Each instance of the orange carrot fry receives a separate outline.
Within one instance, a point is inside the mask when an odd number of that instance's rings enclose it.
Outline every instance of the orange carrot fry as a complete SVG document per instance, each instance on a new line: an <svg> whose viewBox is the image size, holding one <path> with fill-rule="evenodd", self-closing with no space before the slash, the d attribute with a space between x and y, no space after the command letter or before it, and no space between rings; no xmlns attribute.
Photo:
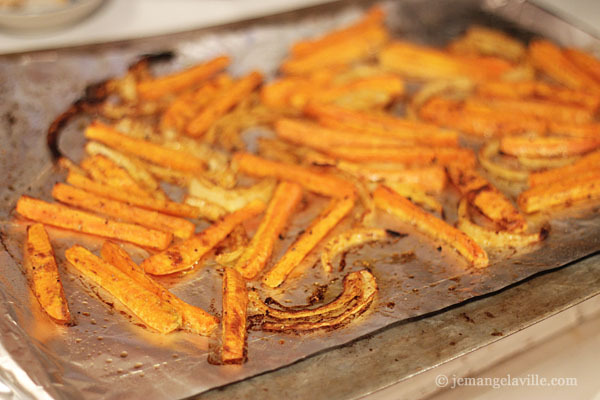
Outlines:
<svg viewBox="0 0 600 400"><path fill-rule="evenodd" d="M136 207L117 201L106 199L80 189L62 183L58 183L53 187L52 196L57 200L66 204L87 210L96 212L125 221L135 223L139 225L165 232L171 232L174 236L185 239L189 238L194 232L195 228L194 224L184 219L162 214L158 212Z"/></svg>
<svg viewBox="0 0 600 400"><path fill-rule="evenodd" d="M291 53L294 58L298 58L303 57L323 48L329 48L349 39L359 38L369 27L382 24L385 16L381 8L377 7L373 7L356 23L348 27L335 31L333 31L317 39L302 40L295 43L291 49Z"/></svg>
<svg viewBox="0 0 600 400"><path fill-rule="evenodd" d="M118 188L136 195L146 197L150 196L149 192L142 188L132 177L127 171L105 156L98 154L93 156L85 158L80 164L83 169L95 180L110 186Z"/></svg>
<svg viewBox="0 0 600 400"><path fill-rule="evenodd" d="M444 221L424 211L405 198L397 194L384 186L378 186L374 193L374 200L376 205L387 212L414 226L434 239L441 240L454 248L474 266L478 268L486 268L489 262L487 254L477 243L464 233L451 226Z"/></svg>
<svg viewBox="0 0 600 400"><path fill-rule="evenodd" d="M262 75L258 72L254 71L236 82L227 90L222 92L203 110L189 122L185 132L191 136L197 137L203 135L210 127L213 123L228 112L232 108L250 94L255 88L259 86L262 81Z"/></svg>
<svg viewBox="0 0 600 400"><path fill-rule="evenodd" d="M529 48L529 58L534 67L540 70L556 81L570 88L596 93L600 93L600 84L575 65L562 51L558 46L546 40L535 40L530 43Z"/></svg>
<svg viewBox="0 0 600 400"><path fill-rule="evenodd" d="M71 171L67 177L67 183L74 186L102 197L108 198L146 209L153 210L166 214L182 217L191 218L197 218L201 216L201 211L196 207L186 204L182 204L166 200L151 198L134 196L115 188L93 181L86 177Z"/></svg>
<svg viewBox="0 0 600 400"><path fill-rule="evenodd" d="M205 255L209 252L219 243L229 235L236 226L253 217L259 214L264 210L265 206L263 202L257 200L250 203L239 210L229 214L200 233L183 242L174 245L162 252L151 256L143 261L141 265L146 272L155 275L164 275L173 273L191 268Z"/></svg>
<svg viewBox="0 0 600 400"><path fill-rule="evenodd" d="M489 108L493 111L499 113L517 114L518 115L523 114L547 120L552 120L560 122L577 123L587 123L592 121L594 117L594 112L588 109L582 107L569 105L564 105L549 101L521 99L492 99L468 98L465 102L465 110L474 109Z"/></svg>
<svg viewBox="0 0 600 400"><path fill-rule="evenodd" d="M305 113L315 118L324 126L336 129L360 133L364 135L374 135L392 137L402 140L407 144L426 144L432 146L458 146L458 135L455 131L444 130L434 125L391 116L384 114L376 114L351 110L333 105L314 104L310 103L303 109Z"/></svg>
<svg viewBox="0 0 600 400"><path fill-rule="evenodd" d="M433 163L443 165L455 162L463 163L466 165L475 165L475 156L471 149L457 148L449 148L441 147L437 148L422 146L400 147L373 148L355 147L341 147L323 149L322 151L331 156L337 158L357 162L390 162L402 164L427 165Z"/></svg>
<svg viewBox="0 0 600 400"><path fill-rule="evenodd" d="M54 252L45 229L41 223L37 223L27 227L27 236L24 257L24 266L30 287L33 293L44 310L54 321L65 324L71 322L71 317L68 305L61 282L55 257Z"/></svg>
<svg viewBox="0 0 600 400"><path fill-rule="evenodd" d="M245 359L245 346L247 333L246 324L246 317L248 300L248 296L246 286L246 282L239 272L232 268L225 267L223 279L223 293L222 346L221 357L223 364L242 364Z"/></svg>
<svg viewBox="0 0 600 400"><path fill-rule="evenodd" d="M585 124L565 123L563 122L549 121L548 128L548 132L554 134L564 135L572 137L587 138L600 138L600 124L595 122Z"/></svg>
<svg viewBox="0 0 600 400"><path fill-rule="evenodd" d="M574 64L588 75L598 82L600 83L600 60L599 60L590 54L575 48L564 49L565 56Z"/></svg>
<svg viewBox="0 0 600 400"><path fill-rule="evenodd" d="M419 111L419 115L422 119L441 126L459 130L466 133L483 137L488 137L521 134L526 133L544 133L547 129L547 123L538 118L528 115L521 115L516 119L514 113L503 113L495 111L487 107L472 108L467 109L462 102L446 99L439 97L435 97L427 102Z"/></svg>
<svg viewBox="0 0 600 400"><path fill-rule="evenodd" d="M275 130L278 136L293 143L310 147L321 150L337 146L360 147L379 148L393 146L404 146L406 142L401 139L391 136L364 135L351 132L344 131L325 128L311 122L284 118L276 121L275 126Z"/></svg>
<svg viewBox="0 0 600 400"><path fill-rule="evenodd" d="M50 203L22 195L17 204L16 210L22 216L35 221L62 228L75 231L125 241L142 246L163 250L172 242L172 233L163 232L128 223L114 221L100 216L77 210L63 205Z"/></svg>
<svg viewBox="0 0 600 400"><path fill-rule="evenodd" d="M145 324L161 333L168 333L181 327L181 316L173 307L158 296L145 288L116 267L106 262L81 246L76 245L66 250L65 255L68 261L88 280L104 289L124 305Z"/></svg>
<svg viewBox="0 0 600 400"><path fill-rule="evenodd" d="M308 190L325 196L334 197L345 197L353 193L355 189L351 183L337 177L319 172L300 166L273 161L258 157L248 153L239 152L234 155L233 160L237 165L240 172L253 176L260 177L274 177L281 180L286 180L298 183Z"/></svg>
<svg viewBox="0 0 600 400"><path fill-rule="evenodd" d="M154 100L169 94L175 93L200 83L228 66L230 62L229 57L221 56L202 64L197 65L183 71L170 75L140 82L137 86L138 93L143 99Z"/></svg>
<svg viewBox="0 0 600 400"><path fill-rule="evenodd" d="M200 308L186 303L170 292L163 286L146 274L141 267L137 265L121 247L114 243L107 241L102 245L101 254L103 260L117 268L142 287L158 296L178 311L182 317L182 327L190 332L203 335L210 335L218 325L218 319Z"/></svg>
<svg viewBox="0 0 600 400"><path fill-rule="evenodd" d="M516 156L543 157L563 157L583 154L600 147L600 138L591 139L585 138L557 137L506 137L501 139L500 144L500 150L505 154Z"/></svg>
<svg viewBox="0 0 600 400"><path fill-rule="evenodd" d="M567 205L573 202L586 199L591 200L600 199L600 170L592 170L570 179L566 179L547 184L539 185L533 187L525 191L520 194L517 201L520 208L527 213L533 213L539 211L544 211L554 206L561 205Z"/></svg>
<svg viewBox="0 0 600 400"><path fill-rule="evenodd" d="M264 276L263 283L272 288L280 286L285 280L289 274L314 248L352 209L354 205L354 198L351 196L344 199L332 200L330 205L306 230L291 246L284 255L270 271Z"/></svg>
<svg viewBox="0 0 600 400"><path fill-rule="evenodd" d="M205 169L205 162L202 160L186 152L167 148L160 145L143 140L132 138L119 132L111 127L96 121L86 128L85 134L86 138L103 143L110 147L117 149L129 154L137 156L143 159L162 166L186 172L197 172Z"/></svg>
<svg viewBox="0 0 600 400"><path fill-rule="evenodd" d="M574 163L563 167L538 172L534 172L530 174L528 183L530 187L549 184L565 180L592 170L600 170L600 151L596 151L583 157Z"/></svg>
<svg viewBox="0 0 600 400"><path fill-rule="evenodd" d="M294 210L302 198L302 187L296 183L282 182L278 186L271 200L259 227L246 250L238 260L236 264L236 268L242 275L246 279L250 280L255 278L263 269L271 256L274 244L278 239L279 234L283 231Z"/></svg>
<svg viewBox="0 0 600 400"><path fill-rule="evenodd" d="M367 27L360 37L352 38L347 39L338 43L333 47L328 46L317 50L299 58L292 58L283 62L281 66L281 70L284 74L293 75L304 75L309 74L319 69L351 64L366 59L379 49L388 39L388 33L382 26L376 25Z"/></svg>

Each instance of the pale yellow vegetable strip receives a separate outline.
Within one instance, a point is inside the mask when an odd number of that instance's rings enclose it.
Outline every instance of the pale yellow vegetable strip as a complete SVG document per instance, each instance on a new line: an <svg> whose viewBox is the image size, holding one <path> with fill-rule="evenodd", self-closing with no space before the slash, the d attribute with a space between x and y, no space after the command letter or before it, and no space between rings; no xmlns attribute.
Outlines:
<svg viewBox="0 0 600 400"><path fill-rule="evenodd" d="M231 233L236 226L253 217L261 213L265 209L265 204L260 201L254 201L243 208L226 216L221 220L215 223L200 233L183 242L174 245L162 252L151 256L143 261L141 265L146 272L155 275L164 275L188 269L194 266L198 261Z"/></svg>
<svg viewBox="0 0 600 400"><path fill-rule="evenodd" d="M264 276L263 283L266 285L273 288L281 285L290 273L339 222L349 213L354 206L355 201L353 195L347 198L338 200L332 200L330 205L306 230L290 247L284 255L270 271Z"/></svg>
<svg viewBox="0 0 600 400"><path fill-rule="evenodd" d="M37 223L27 227L27 235L23 263L31 290L44 310L54 321L65 324L71 322L71 317L68 305L60 278L54 252L43 224Z"/></svg>
<svg viewBox="0 0 600 400"><path fill-rule="evenodd" d="M384 186L379 186L374 193L374 200L376 205L387 212L414 226L434 239L440 240L446 243L455 249L473 265L478 268L484 268L488 266L489 262L487 254L473 239L444 221L426 212L403 197L397 194Z"/></svg>

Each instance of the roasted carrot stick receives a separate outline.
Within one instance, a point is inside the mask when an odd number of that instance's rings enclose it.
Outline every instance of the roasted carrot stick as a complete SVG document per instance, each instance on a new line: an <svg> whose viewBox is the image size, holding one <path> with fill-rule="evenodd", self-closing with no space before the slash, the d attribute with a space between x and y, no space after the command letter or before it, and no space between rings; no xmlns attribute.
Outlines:
<svg viewBox="0 0 600 400"><path fill-rule="evenodd" d="M168 303L152 292L148 290L114 266L106 262L81 246L76 245L66 250L65 255L68 261L88 280L104 289L117 299L145 324L161 333L168 333L180 327L182 322L181 315Z"/></svg>
<svg viewBox="0 0 600 400"><path fill-rule="evenodd" d="M424 211L405 198L397 194L384 186L378 186L374 193L374 200L376 205L387 212L414 226L434 239L443 241L455 249L473 265L478 268L486 268L489 262L488 257L485 251L467 235L446 223L446 222Z"/></svg>
<svg viewBox="0 0 600 400"><path fill-rule="evenodd" d="M351 183L331 175L322 173L300 166L273 161L258 157L248 153L239 152L234 154L233 160L237 165L239 171L252 176L261 177L274 177L281 180L286 180L298 183L310 191L326 196L333 197L345 197L353 193L355 189Z"/></svg>
<svg viewBox="0 0 600 400"><path fill-rule="evenodd" d="M548 132L552 134L567 135L565 136L584 138L591 138L591 139L600 137L600 124L596 122L589 123L585 124L565 123L563 122L549 121L548 128Z"/></svg>
<svg viewBox="0 0 600 400"><path fill-rule="evenodd" d="M174 245L162 252L154 255L144 260L141 265L146 272L155 275L164 275L188 269L194 266L203 256L209 252L220 242L228 236L236 226L253 217L261 213L265 207L264 203L260 201L254 201L239 210L229 214L200 233L183 242Z"/></svg>
<svg viewBox="0 0 600 400"><path fill-rule="evenodd" d="M573 202L586 199L600 199L600 170L591 170L591 171L578 175L569 179L565 179L547 184L541 184L533 187L520 194L517 201L519 206L524 212L529 213L546 210L557 205L567 205Z"/></svg>
<svg viewBox="0 0 600 400"><path fill-rule="evenodd" d="M245 346L247 333L246 326L246 317L248 300L248 296L246 286L246 282L239 272L232 268L225 267L223 279L223 295L222 342L222 347L221 356L223 364L242 364L245 359Z"/></svg>
<svg viewBox="0 0 600 400"><path fill-rule="evenodd" d="M466 109L463 102L436 97L425 103L419 110L419 115L422 119L440 126L459 130L466 133L483 137L488 137L521 134L526 133L544 133L547 129L547 123L533 116L522 115L515 119L514 113L501 113L493 110L488 107L473 108Z"/></svg>
<svg viewBox="0 0 600 400"><path fill-rule="evenodd" d="M305 113L317 119L319 123L327 127L364 134L392 137L402 140L407 144L425 144L433 146L458 146L458 135L455 131L444 130L435 125L391 116L386 114L376 114L346 109L338 106L309 103L304 109Z"/></svg>
<svg viewBox="0 0 600 400"><path fill-rule="evenodd" d="M230 61L229 57L221 56L202 64L197 65L183 71L170 75L140 82L137 86L138 93L143 99L155 100L169 94L175 93L198 84L225 68L229 65Z"/></svg>
<svg viewBox="0 0 600 400"><path fill-rule="evenodd" d="M293 75L306 75L319 69L351 64L367 58L380 48L388 39L388 32L381 26L377 25L373 25L365 29L361 36L356 38L352 38L337 43L333 48L329 46L321 48L301 57L295 57L284 61L281 66L281 70L284 74Z"/></svg>
<svg viewBox="0 0 600 400"><path fill-rule="evenodd" d="M332 200L328 208L316 219L311 224L305 231L291 246L284 255L270 271L264 276L263 283L266 285L273 288L281 285L290 273L314 248L352 209L354 205L354 198L351 196L344 199Z"/></svg>
<svg viewBox="0 0 600 400"><path fill-rule="evenodd" d="M530 174L528 183L530 187L549 184L565 180L593 170L600 170L600 151L596 151L583 157L574 163L563 167L538 172L534 172Z"/></svg>
<svg viewBox="0 0 600 400"><path fill-rule="evenodd" d="M95 194L99 196L119 201L146 209L153 210L166 214L182 217L191 218L197 218L202 215L199 209L190 205L178 203L170 201L145 197L140 197L134 196L115 188L93 181L86 177L71 171L67 177L67 183L71 185Z"/></svg>
<svg viewBox="0 0 600 400"><path fill-rule="evenodd" d="M501 139L500 144L500 150L505 154L516 156L543 157L561 157L584 154L600 147L600 138L589 139L585 138L557 137L506 137Z"/></svg>
<svg viewBox="0 0 600 400"><path fill-rule="evenodd" d="M172 240L172 234L151 229L129 223L119 222L58 204L50 203L22 195L17 204L16 210L21 215L29 219L46 224L79 232L125 241L146 247L154 248L162 250L166 248Z"/></svg>
<svg viewBox="0 0 600 400"><path fill-rule="evenodd" d="M86 128L85 134L86 138L106 144L108 146L151 162L165 167L187 172L197 172L205 169L205 162L189 153L164 147L160 145L143 140L132 138L119 132L111 127L96 121Z"/></svg>
<svg viewBox="0 0 600 400"><path fill-rule="evenodd" d="M574 64L583 71L589 76L595 80L600 83L600 60L599 60L590 54L578 49L572 48L568 48L563 51L566 57Z"/></svg>
<svg viewBox="0 0 600 400"><path fill-rule="evenodd" d="M370 27L376 25L381 25L385 16L383 10L379 7L373 7L356 23L345 28L331 32L319 38L315 39L302 40L295 43L290 50L293 57L298 58L305 56L324 48L330 48L342 42L359 38Z"/></svg>
<svg viewBox="0 0 600 400"><path fill-rule="evenodd" d="M242 275L246 279L250 280L255 278L263 269L271 256L274 244L278 239L279 234L283 231L294 210L302 198L302 187L296 183L282 182L278 186L271 200L263 218L251 242L236 264L236 268Z"/></svg>
<svg viewBox="0 0 600 400"><path fill-rule="evenodd" d="M309 121L297 120L299 119L280 119L275 122L275 131L279 137L296 144L310 147L321 150L338 146L379 148L393 146L401 147L406 145L404 140L392 136L366 135L350 132L325 128Z"/></svg>
<svg viewBox="0 0 600 400"><path fill-rule="evenodd" d="M187 239L194 233L195 225L189 221L184 219L162 214L158 212L136 207L120 202L100 197L81 189L76 188L62 183L58 183L53 188L52 195L55 199L63 203L90 211L94 211L105 215L150 228L165 232L170 232L175 236L180 238Z"/></svg>
<svg viewBox="0 0 600 400"><path fill-rule="evenodd" d="M110 186L118 188L138 196L146 197L150 197L150 193L140 186L125 169L122 168L108 158L102 155L95 155L86 158L80 163L81 167L95 180Z"/></svg>
<svg viewBox="0 0 600 400"><path fill-rule="evenodd" d="M71 317L68 305L61 282L53 249L45 229L41 223L37 223L32 225L28 226L26 243L24 255L24 266L30 287L33 293L44 310L54 321L65 324L71 322Z"/></svg>
<svg viewBox="0 0 600 400"><path fill-rule="evenodd" d="M546 40L535 40L530 43L529 48L529 59L533 66L541 71L556 81L570 88L595 93L600 93L600 84L575 65L562 51L558 46Z"/></svg>
<svg viewBox="0 0 600 400"><path fill-rule="evenodd" d="M210 127L214 122L227 113L232 108L250 94L255 88L259 86L262 81L262 76L259 72L255 71L236 81L228 90L219 93L212 102L195 117L190 121L186 128L186 133L191 136L195 137L202 136Z"/></svg>
<svg viewBox="0 0 600 400"><path fill-rule="evenodd" d="M143 269L135 263L121 247L114 243L106 241L101 248L101 255L103 260L117 268L142 287L158 296L178 311L182 317L182 327L190 332L203 335L210 335L218 325L218 319L200 308L186 303L170 292L163 286L153 279L144 273Z"/></svg>
<svg viewBox="0 0 600 400"><path fill-rule="evenodd" d="M475 161L474 153L469 149L460 148L430 147L422 146L377 148L349 147L340 146L335 148L321 149L324 153L336 158L357 162L389 162L401 164L428 165L433 163L443 165L455 162L460 162L466 165L474 165Z"/></svg>
<svg viewBox="0 0 600 400"><path fill-rule="evenodd" d="M465 110L474 109L488 108L495 112L499 113L517 115L523 114L528 115L546 120L571 123L587 123L592 121L594 117L594 112L588 109L578 106L558 104L550 101L522 99L494 99L468 98L465 102Z"/></svg>

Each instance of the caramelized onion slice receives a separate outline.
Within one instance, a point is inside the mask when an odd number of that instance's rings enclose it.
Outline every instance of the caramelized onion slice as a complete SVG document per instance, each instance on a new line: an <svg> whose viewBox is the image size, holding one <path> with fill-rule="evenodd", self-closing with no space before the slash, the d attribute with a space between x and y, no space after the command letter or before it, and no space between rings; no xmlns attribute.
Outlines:
<svg viewBox="0 0 600 400"><path fill-rule="evenodd" d="M376 228L358 228L344 232L336 236L327 242L321 254L321 262L323 267L326 272L331 272L333 268L333 261L337 255L349 250L350 248L362 245L366 243L382 240L388 237L387 233L384 229Z"/></svg>

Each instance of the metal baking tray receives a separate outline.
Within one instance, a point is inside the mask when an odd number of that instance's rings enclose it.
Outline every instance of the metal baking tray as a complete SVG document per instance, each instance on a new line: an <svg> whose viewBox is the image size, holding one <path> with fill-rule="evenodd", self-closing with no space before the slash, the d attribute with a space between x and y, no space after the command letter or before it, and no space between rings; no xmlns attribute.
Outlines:
<svg viewBox="0 0 600 400"><path fill-rule="evenodd" d="M174 62L163 66L164 72L224 53L234 56L231 72L238 75L257 68L272 77L292 42L342 26L356 18L372 1L333 2L329 4L259 19L178 34L123 42L0 57L0 90L5 100L0 106L2 155L0 165L6 184L1 188L0 311L0 379L16 394L26 397L79 398L183 398L283 367L320 352L330 350L407 319L422 316L478 296L488 294L540 272L556 268L600 250L600 218L596 209L586 206L576 207L551 218L551 233L546 242L529 253L515 254L505 261L505 254L491 256L495 263L485 270L469 270L446 248L432 258L432 247L415 232L393 244L394 252L414 252L415 257L390 257L390 247L371 246L362 255L348 255L348 270L368 264L373 269L382 290L368 313L351 325L335 331L296 336L250 332L248 362L242 366L213 366L206 363L211 340L181 333L161 337L135 325L99 300L105 294L92 290L67 271L63 250L74 241L72 233L50 229L71 309L77 317L76 327L57 327L46 321L30 297L20 264L25 224L14 218L13 206L21 193L48 198L52 184L64 178L52 164L45 148L45 130L53 118L77 98L88 84L121 74L138 55L172 48L179 56ZM388 24L397 37L440 46L474 23L498 27L525 41L540 34L562 43L597 51L600 47L599 40L534 6L520 1L435 0L382 1L388 13ZM219 311L221 281L216 269L208 266L181 277L173 289L175 293L207 309ZM307 298L316 284L329 280L314 268L291 295L298 299ZM74 123L60 146L76 156L82 147L81 125ZM295 218L297 223L280 246L279 253L317 211L318 201ZM101 240L80 236L75 241L97 250ZM340 279L330 285L325 298L334 297L340 286ZM534 217L533 224L542 224L549 216ZM138 258L144 255L143 251L128 247ZM399 228L391 220L390 227Z"/></svg>

